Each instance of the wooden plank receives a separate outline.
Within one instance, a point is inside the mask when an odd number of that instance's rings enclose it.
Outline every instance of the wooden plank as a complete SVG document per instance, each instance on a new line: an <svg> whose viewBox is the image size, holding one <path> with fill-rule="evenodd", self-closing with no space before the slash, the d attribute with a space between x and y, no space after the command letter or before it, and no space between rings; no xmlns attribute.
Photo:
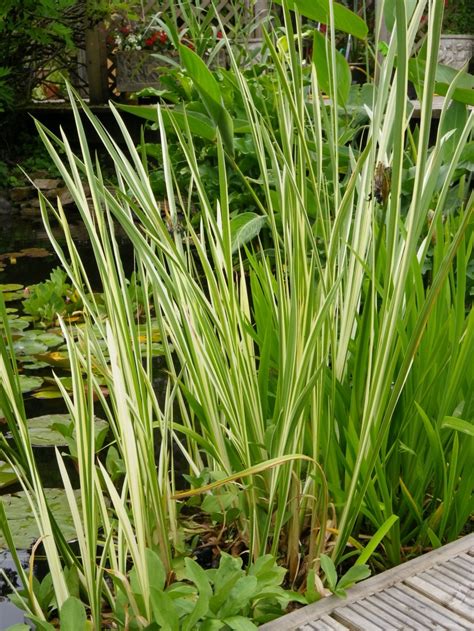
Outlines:
<svg viewBox="0 0 474 631"><path fill-rule="evenodd" d="M474 547L474 534L470 534L456 541L382 573L366 580L356 585L349 590L345 603L349 604L386 589L404 579L426 570L440 563L446 562L458 555L463 554L464 563L466 557L473 561L466 553ZM303 625L317 619L341 606L340 598L333 596L326 598L259 627L261 631L288 631L299 628Z"/></svg>
<svg viewBox="0 0 474 631"><path fill-rule="evenodd" d="M384 627L370 620L365 614L361 614L354 610L353 606L349 604L349 606L338 608L331 614L335 619L349 627L349 629L364 631L384 631Z"/></svg>
<svg viewBox="0 0 474 631"><path fill-rule="evenodd" d="M414 576L407 579L405 583L413 588L429 597L429 598L446 607L452 611L465 617L469 621L474 623L474 601L467 602L453 594L446 591L430 582L429 582L418 576Z"/></svg>
<svg viewBox="0 0 474 631"><path fill-rule="evenodd" d="M401 583L388 589L388 591L399 601L407 604L421 613L434 623L443 626L448 626L458 625L460 629L471 629L472 627L467 619L439 605L433 600L417 591L407 585Z"/></svg>
<svg viewBox="0 0 474 631"><path fill-rule="evenodd" d="M363 615L373 623L375 624L380 623L385 631L393 631L397 629L396 620L385 611L381 611L375 606L371 607L371 599L366 599L359 602L353 603L349 607L358 613L358 614Z"/></svg>
<svg viewBox="0 0 474 631"><path fill-rule="evenodd" d="M301 627L300 631L349 631L348 627L344 626L336 620L329 616L323 616L313 623L309 623Z"/></svg>
<svg viewBox="0 0 474 631"><path fill-rule="evenodd" d="M474 591L474 577L470 578L467 578L456 571L455 567L454 567L448 563L445 563L438 566L442 572L443 576L447 576L460 583L469 587ZM429 570L430 572L434 570Z"/></svg>
<svg viewBox="0 0 474 631"><path fill-rule="evenodd" d="M446 570L438 570L438 568L431 568L431 569L416 575L426 579L427 583L432 583L440 588L462 600L472 600L474 607L474 602L473 598L474 594L473 590L473 586L460 581L458 578L454 578L448 574Z"/></svg>
<svg viewBox="0 0 474 631"><path fill-rule="evenodd" d="M417 575L416 576L435 586L449 594L453 595L461 600L465 599L469 600L473 600L473 607L474 605L472 586L464 585L452 579L444 574L441 569L433 568Z"/></svg>
<svg viewBox="0 0 474 631"><path fill-rule="evenodd" d="M372 596L366 601L373 606L376 606L379 610L386 611L388 615L392 616L392 619L399 621L402 628L407 627L422 631L431 629L426 624L426 619L422 616L414 616L409 607L400 605L398 601L385 592L381 592Z"/></svg>
<svg viewBox="0 0 474 631"><path fill-rule="evenodd" d="M463 565L460 564L457 559L453 559L451 565L452 571L454 571L462 576L468 580L472 580L473 574L473 573L472 569L468 569Z"/></svg>
<svg viewBox="0 0 474 631"><path fill-rule="evenodd" d="M455 564L465 568L469 572L472 574L474 571L474 559L467 554L462 553L455 556L452 560Z"/></svg>
<svg viewBox="0 0 474 631"><path fill-rule="evenodd" d="M411 620L410 625L416 624L425 629L432 629L432 626L424 615L407 603L401 602L394 597L387 589L372 597L376 603L379 599L393 607L398 613L399 617L402 615L410 620Z"/></svg>

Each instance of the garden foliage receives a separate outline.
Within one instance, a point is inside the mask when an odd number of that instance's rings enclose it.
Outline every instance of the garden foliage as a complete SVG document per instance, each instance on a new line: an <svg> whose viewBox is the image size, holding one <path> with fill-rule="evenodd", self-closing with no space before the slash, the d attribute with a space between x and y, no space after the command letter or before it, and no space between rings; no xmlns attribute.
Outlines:
<svg viewBox="0 0 474 631"><path fill-rule="evenodd" d="M200 99L200 108L191 101L174 110L158 105L146 112L161 134L160 165L166 205L155 197L144 147L137 150L116 107L111 107L123 138L119 144L71 92L80 149L38 125L39 133L70 191L88 231L102 285L101 299L93 292L62 207L39 196L47 232L83 308L85 324L73 330L62 320L71 369L70 392L57 380L74 426L81 495L75 494L60 450L56 455L77 537L75 549L63 539L49 510L33 452L9 332L0 346L0 403L13 436L13 445L3 443L3 450L27 492L46 553L53 595L47 604L40 599L44 593L18 564L25 588L17 598L35 623L46 629L50 607L67 620L73 611L100 629L104 615L129 628L249 628L282 612L289 598L312 601L329 589L341 595L350 584L367 575L367 561L378 567L399 563L403 552L435 547L458 536L471 518L474 475L471 465L474 409L474 320L466 290L467 270L472 257L474 196L468 188L474 114L449 99L465 78L460 72L449 86L434 144L429 142L443 2L395 3L395 27L379 72L379 83L355 94L344 81L348 68L335 46L336 12L327 4L328 37L315 36L311 64L303 64L303 29L290 8L304 12L309 2L283 3L284 31L264 38L270 62L262 80L269 93L238 67L229 45L230 71L214 75L188 48L181 50L183 70ZM407 91L411 55L426 4L430 10L419 125L412 129ZM111 190L89 148L81 114L92 124L116 168L117 186ZM143 295L139 317L114 230L118 222L135 249L135 278ZM190 558L201 540L249 558L246 571L232 556L221 555L219 567L206 571ZM106 461L95 453L94 413L97 399L110 426L114 450ZM158 323L166 371L164 397L157 394L152 338ZM215 153L216 180L211 188L199 162L204 132ZM306 595L282 594L276 560L286 570L287 585L299 586ZM189 178L186 186L169 152L171 143L177 143ZM238 176L253 206L242 209L232 183ZM225 106L229 84L239 108L239 120ZM0 508L1 529L13 548L6 517ZM56 240L53 228L58 222L65 234L65 248ZM240 159L243 145L251 156L251 174ZM335 567L353 565L338 581ZM177 460L185 462L186 475L179 475ZM85 182L91 191L92 203L85 196ZM226 600L221 581L229 584Z"/></svg>

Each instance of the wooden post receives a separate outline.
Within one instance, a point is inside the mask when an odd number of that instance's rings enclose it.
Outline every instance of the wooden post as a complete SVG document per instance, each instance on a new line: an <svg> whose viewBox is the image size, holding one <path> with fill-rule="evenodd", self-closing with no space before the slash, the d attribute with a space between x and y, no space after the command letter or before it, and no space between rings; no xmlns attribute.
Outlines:
<svg viewBox="0 0 474 631"><path fill-rule="evenodd" d="M107 70L107 60L106 37L104 26L100 24L86 30L85 39L86 59L86 63L89 91L89 100L91 104L97 104L106 103L109 97Z"/></svg>

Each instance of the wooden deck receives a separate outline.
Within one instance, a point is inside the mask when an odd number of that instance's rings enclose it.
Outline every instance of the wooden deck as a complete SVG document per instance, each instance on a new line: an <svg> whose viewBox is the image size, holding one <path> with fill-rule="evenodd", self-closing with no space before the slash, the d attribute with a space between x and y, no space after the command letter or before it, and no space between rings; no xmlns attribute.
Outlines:
<svg viewBox="0 0 474 631"><path fill-rule="evenodd" d="M474 533L457 541L366 580L351 588L346 599L331 596L260 627L263 631L377 631L450 629L448 630L474 629Z"/></svg>

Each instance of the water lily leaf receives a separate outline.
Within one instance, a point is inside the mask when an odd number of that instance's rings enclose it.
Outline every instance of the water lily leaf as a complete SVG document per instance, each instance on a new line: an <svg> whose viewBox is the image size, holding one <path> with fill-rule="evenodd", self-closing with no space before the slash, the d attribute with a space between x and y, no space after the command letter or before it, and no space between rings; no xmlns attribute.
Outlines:
<svg viewBox="0 0 474 631"><path fill-rule="evenodd" d="M53 333L49 332L45 332L34 329L29 331L24 334L24 338L26 337L42 344L49 348L52 348L64 343L64 338L60 335Z"/></svg>
<svg viewBox="0 0 474 631"><path fill-rule="evenodd" d="M74 433L72 430L72 421L69 414L50 414L28 419L28 427L32 445L37 446L63 446L67 445L66 435L72 435L74 438ZM95 418L95 434L96 436L108 427L108 423L104 419Z"/></svg>
<svg viewBox="0 0 474 631"><path fill-rule="evenodd" d="M4 291L2 297L5 302L9 302L18 300L22 300L24 298L24 294L23 291Z"/></svg>
<svg viewBox="0 0 474 631"><path fill-rule="evenodd" d="M37 355L46 352L48 349L47 345L44 344L33 339L28 339L27 337L23 337L19 340L15 341L13 345L16 355L29 355L27 356Z"/></svg>
<svg viewBox="0 0 474 631"><path fill-rule="evenodd" d="M29 257L34 258L41 258L53 255L52 253L46 249L41 247L32 247L30 248L25 248L21 250L20 255Z"/></svg>
<svg viewBox="0 0 474 631"><path fill-rule="evenodd" d="M67 353L56 351L53 352L45 353L38 355L38 359L42 361L46 362L50 365L63 368L69 368L69 359Z"/></svg>
<svg viewBox="0 0 474 631"><path fill-rule="evenodd" d="M0 489L4 488L18 479L10 464L4 461L0 461ZM1 409L0 411L0 417L2 416Z"/></svg>
<svg viewBox="0 0 474 631"><path fill-rule="evenodd" d="M20 382L21 392L24 394L40 388L43 382L43 378L36 376L32 376L20 375L19 380L20 378Z"/></svg>
<svg viewBox="0 0 474 631"><path fill-rule="evenodd" d="M53 386L49 386L51 387L44 388L37 391L32 394L32 397L43 400L50 399L61 399L62 395L59 389Z"/></svg>
<svg viewBox="0 0 474 631"><path fill-rule="evenodd" d="M22 368L25 370L38 370L46 367L50 365L49 364L45 362L39 361L38 362L32 361L28 361L28 363L26 363L22 362Z"/></svg>
<svg viewBox="0 0 474 631"><path fill-rule="evenodd" d="M3 502L15 545L17 549L28 549L39 537L38 528L25 492L22 491L14 494L0 496L0 501ZM68 542L77 537L65 492L63 489L46 488L44 491L48 505L63 535ZM5 540L0 532L0 548L6 548ZM75 489L74 494L80 507L80 491Z"/></svg>
<svg viewBox="0 0 474 631"><path fill-rule="evenodd" d="M13 329L17 331L22 331L28 328L30 323L27 319L23 318L15 317L10 319L9 320L9 325L10 329Z"/></svg>

